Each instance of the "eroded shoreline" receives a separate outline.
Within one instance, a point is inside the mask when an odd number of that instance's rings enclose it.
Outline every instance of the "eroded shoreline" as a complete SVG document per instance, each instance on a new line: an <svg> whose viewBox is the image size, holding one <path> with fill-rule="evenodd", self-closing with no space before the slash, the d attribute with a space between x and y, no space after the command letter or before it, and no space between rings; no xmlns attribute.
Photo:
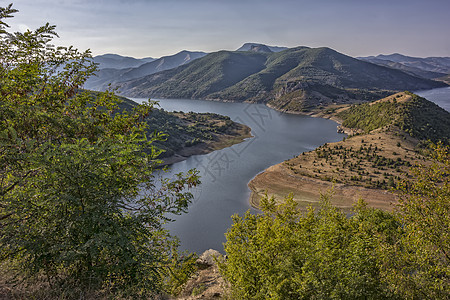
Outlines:
<svg viewBox="0 0 450 300"><path fill-rule="evenodd" d="M171 165L175 163L183 161L194 155L198 155L207 154L217 150L223 149L242 142L247 139L253 137L251 133L251 128L245 125L239 123L235 123L235 126L229 132L221 134L217 134L212 141L205 142L192 146L183 148L173 155L169 157L160 159L164 162L160 165L162 166Z"/></svg>
<svg viewBox="0 0 450 300"><path fill-rule="evenodd" d="M301 210L305 210L309 207L319 207L321 195L331 193L332 196L330 200L333 205L347 212L351 211L355 202L359 199L364 199L370 206L389 211L393 209L393 204L397 202L396 195L385 189L369 188L361 186L338 183L300 174L294 174L285 163L287 160L277 164L273 165L256 175L248 182L248 186L251 192L249 200L251 206L260 210L259 202L263 196L274 197L276 201L281 202L287 195L292 194L295 201L298 203ZM292 114L302 115L333 120L337 123L337 130L348 135L352 135L361 132L351 128L346 128L342 126L342 120L336 116L336 111L340 111L343 107L339 106L335 108L333 113L327 113L323 111L316 111L309 113L296 112ZM342 142L328 143L331 145L342 145ZM293 113L291 112L281 111L285 113ZM316 149L305 153L309 153L316 150Z"/></svg>

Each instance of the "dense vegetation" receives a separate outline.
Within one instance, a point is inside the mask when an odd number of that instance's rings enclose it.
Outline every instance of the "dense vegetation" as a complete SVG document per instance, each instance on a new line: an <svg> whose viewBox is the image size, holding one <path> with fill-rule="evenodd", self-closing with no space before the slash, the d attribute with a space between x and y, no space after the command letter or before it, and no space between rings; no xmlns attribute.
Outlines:
<svg viewBox="0 0 450 300"><path fill-rule="evenodd" d="M185 147L193 146L201 143L210 142L218 138L215 136L222 133L230 133L230 130L237 126L229 117L211 113L198 113L168 112L158 109L154 109L146 119L149 132L158 131L165 133L164 141L155 141L155 145L160 149L165 151L160 156L161 158L170 156L174 154Z"/></svg>
<svg viewBox="0 0 450 300"><path fill-rule="evenodd" d="M392 124L416 139L423 140L430 140L434 142L440 141L446 144L450 144L450 114L435 104L423 98L411 93L405 92L412 98L402 102L398 102L397 98L401 98L401 94L389 101L380 101L352 106L338 115L343 121L343 126L350 128L354 128L361 129L367 132Z"/></svg>
<svg viewBox="0 0 450 300"><path fill-rule="evenodd" d="M153 171L160 162L157 158L161 152L153 145L163 139L158 130L165 130L179 138L172 130L182 122L192 122L185 135L195 137L183 144L193 144L208 136L208 131L226 131L232 124L226 117L213 122L218 116L210 114L170 114L152 108L150 104L135 105L108 93L79 92L79 88L95 70L90 53L51 45L55 27L48 25L23 33L9 33L4 20L17 11L10 6L0 9L0 216L0 281L9 276L18 291L0 295L9 298L132 298L152 298L163 292L175 292L193 270L193 255L181 256L177 250L177 242L162 226L170 220L170 215L185 212L192 195L185 190L200 183L194 169L187 174L178 174L174 179L157 181ZM413 169L414 178L399 185L401 197L397 212L393 214L367 208L362 201L356 205L354 214L349 217L329 205L325 198L321 209L302 215L290 197L280 206L270 199L262 200L264 213L259 215L247 214L242 218L234 216L234 223L227 234L226 251L229 259L219 265L225 277L231 283L232 295L237 299L445 299L450 297L450 242L449 237L450 163L449 148L437 147L433 163ZM419 100L400 124L413 135L446 134L426 125L416 111L427 109ZM361 147L360 154L373 158L376 165L404 164L402 160L386 161L370 147ZM316 154L328 158L329 150L320 149ZM410 127L418 121L419 128ZM344 150L336 155L348 155ZM217 83L222 83L228 79L221 78Z"/></svg>
<svg viewBox="0 0 450 300"><path fill-rule="evenodd" d="M450 158L448 148L438 147L434 155L434 164L413 168L415 178L403 182L399 187L401 200L394 214L367 207L362 200L357 203L350 217L329 204L329 195L325 195L318 210L311 209L303 215L297 208L297 204L289 196L282 205L267 197L261 201L263 214L255 215L248 212L244 217L234 216L232 227L227 231L225 249L228 259L220 265L222 273L231 284L232 296L236 299L447 299L450 295L450 210Z"/></svg>
<svg viewBox="0 0 450 300"><path fill-rule="evenodd" d="M329 48L317 48L297 47L274 53L258 52L236 52L222 51L210 54L196 60L190 64L120 84L120 91L124 94L137 97L194 98L266 102L281 110L299 111L306 110L334 102L339 103L373 100L381 98L394 90L412 90L445 86L445 84L409 75L400 71L361 61L339 53Z"/></svg>
<svg viewBox="0 0 450 300"><path fill-rule="evenodd" d="M162 138L158 132L147 136L147 123L143 121L153 108L148 103L124 110L120 99L108 92L102 93L80 92L79 88L95 70L89 52L80 52L76 49L52 46L51 40L56 36L55 27L48 24L35 30L22 33L9 33L5 21L17 11L10 6L0 9L0 255L0 279L12 278L19 295L9 294L0 297L39 298L96 298L104 296L125 297L152 297L162 291L171 291L185 279L183 266L192 266L192 256L180 256L177 251L177 241L162 227L173 215L185 212L192 196L186 189L199 183L196 171L159 181L152 171L160 162L156 157L160 152L151 143Z"/></svg>
<svg viewBox="0 0 450 300"><path fill-rule="evenodd" d="M354 128L361 129L367 132L386 126L392 123L394 119L394 117L398 115L398 107L397 102L394 98L394 101L374 103L369 103L351 106L351 107L338 115L343 120L342 125L349 128Z"/></svg>

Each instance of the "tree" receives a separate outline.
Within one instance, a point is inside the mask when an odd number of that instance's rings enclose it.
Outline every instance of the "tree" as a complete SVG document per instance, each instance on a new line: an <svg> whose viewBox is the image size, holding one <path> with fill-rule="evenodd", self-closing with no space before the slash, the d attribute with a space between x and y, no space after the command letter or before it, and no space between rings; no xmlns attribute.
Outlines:
<svg viewBox="0 0 450 300"><path fill-rule="evenodd" d="M404 232L396 242L391 244L384 244L380 253L383 260L383 272L392 285L399 293L415 299L448 299L450 294L450 162L449 147L440 144L432 147L431 159L428 163L411 168L413 178L401 181L398 188L400 198L396 213L401 221Z"/></svg>
<svg viewBox="0 0 450 300"><path fill-rule="evenodd" d="M50 42L57 36L54 26L47 24L35 30L22 33L10 33L4 20L18 11L9 6L0 9L0 181L0 259L14 267L25 280L45 277L51 289L62 297L79 297L90 292L99 292L138 296L153 295L163 290L166 277L172 272L170 265L178 265L181 260L190 261L192 257L180 257L176 251L177 242L162 226L170 220L170 215L185 212L192 195L185 190L200 183L196 171L192 170L187 174L178 174L175 180L158 180L153 169L161 162L156 158L160 152L151 145L162 136L157 133L148 136L144 119L152 107L149 103L126 109L121 108L120 99L110 92L96 93L80 90L86 79L97 70L89 51L81 52L73 48L55 47ZM180 258L174 263L173 258Z"/></svg>
<svg viewBox="0 0 450 300"><path fill-rule="evenodd" d="M322 200L320 209L316 211L311 209L306 213L299 212L291 196L279 205L272 199L265 198L261 200L263 215L254 215L249 212L243 217L233 216L233 226L227 231L225 249L228 259L219 265L221 272L231 285L232 295L239 299L450 299L450 159L448 146L437 145L432 152L430 160L411 169L412 177L399 183L399 204L393 213L370 208L361 200L355 205L353 214L349 216L330 206L327 196Z"/></svg>
<svg viewBox="0 0 450 300"><path fill-rule="evenodd" d="M254 215L249 212L243 217L234 216L232 226L226 234L227 241L225 245L227 260L219 265L222 273L231 284L232 296L238 299L386 299L395 297L381 277L376 253L378 248L377 236L389 237L397 233L399 225L391 214L368 208L361 201L355 208L355 215L349 218L343 213L330 205L326 195L322 201L321 209L315 212L312 208L305 214L300 214L291 196L286 198L284 203L278 205L273 199L264 198L261 202L263 215Z"/></svg>

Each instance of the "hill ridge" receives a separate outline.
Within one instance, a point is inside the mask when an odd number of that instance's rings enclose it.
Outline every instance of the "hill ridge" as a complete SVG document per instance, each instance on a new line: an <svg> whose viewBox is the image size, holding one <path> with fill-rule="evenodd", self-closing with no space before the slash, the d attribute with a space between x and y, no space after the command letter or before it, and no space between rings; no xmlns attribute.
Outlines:
<svg viewBox="0 0 450 300"><path fill-rule="evenodd" d="M189 71L183 66L119 84L119 90L122 94L134 97L191 98L231 101L242 101L266 103L278 110L289 112L308 112L315 108L333 103L355 103L377 99L402 90L418 90L446 86L446 84L410 75L401 71L352 58L327 47L311 48L301 46L278 52L220 51L209 54L189 64Z"/></svg>
<svg viewBox="0 0 450 300"><path fill-rule="evenodd" d="M353 203L361 197L365 199L370 206L387 210L392 210L392 203L397 201L395 195L386 191L408 175L410 167L419 161L426 161L426 147L429 142L450 144L450 113L424 98L408 92L401 92L373 102L354 105L346 105L327 115L320 115L342 122L343 126L353 130L351 135L339 142L325 144L315 150L303 153L282 163L270 167L253 178L248 185L252 192L250 201L253 206L258 207L260 198L266 193L281 200L290 192L294 192L294 198L304 210L309 205L318 206L321 191L333 190L332 204L347 211L351 211Z"/></svg>

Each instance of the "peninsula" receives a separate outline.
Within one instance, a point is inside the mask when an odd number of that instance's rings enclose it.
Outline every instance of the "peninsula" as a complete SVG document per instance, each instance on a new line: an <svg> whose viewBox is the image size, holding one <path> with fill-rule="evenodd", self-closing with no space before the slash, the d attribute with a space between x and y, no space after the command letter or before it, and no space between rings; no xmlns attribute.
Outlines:
<svg viewBox="0 0 450 300"><path fill-rule="evenodd" d="M427 161L425 145L427 141L449 143L450 139L450 113L425 99L408 92L401 92L374 102L357 105L346 105L327 110L320 115L339 121L342 125L337 128L348 133L349 137L339 142L326 144L312 151L301 154L294 158L270 167L250 181L248 185L252 192L250 198L251 205L258 208L260 198L267 193L280 201L291 192L302 209L319 204L320 194L333 189L332 204L346 211L350 211L354 202L360 198L366 200L370 206L386 210L392 210L392 203L396 201L395 195L389 191L396 183L409 176L409 168L418 162L422 163Z"/></svg>

